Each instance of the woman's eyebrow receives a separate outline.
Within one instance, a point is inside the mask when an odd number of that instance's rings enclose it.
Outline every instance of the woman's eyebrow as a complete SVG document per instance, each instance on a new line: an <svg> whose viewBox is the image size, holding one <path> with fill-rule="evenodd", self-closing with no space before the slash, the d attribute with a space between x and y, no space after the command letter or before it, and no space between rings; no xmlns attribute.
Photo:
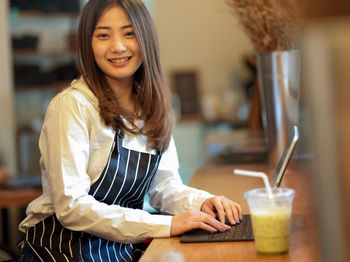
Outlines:
<svg viewBox="0 0 350 262"><path fill-rule="evenodd" d="M120 28L123 29L132 28L132 25L130 24L123 26Z"/></svg>
<svg viewBox="0 0 350 262"><path fill-rule="evenodd" d="M95 30L106 29L111 29L111 27L105 26L99 26L95 28Z"/></svg>
<svg viewBox="0 0 350 262"><path fill-rule="evenodd" d="M112 28L108 26L99 26L94 29L96 30L104 30L102 29L106 30L110 30ZM125 25L120 28L122 29L132 28L132 25L130 24L126 25Z"/></svg>

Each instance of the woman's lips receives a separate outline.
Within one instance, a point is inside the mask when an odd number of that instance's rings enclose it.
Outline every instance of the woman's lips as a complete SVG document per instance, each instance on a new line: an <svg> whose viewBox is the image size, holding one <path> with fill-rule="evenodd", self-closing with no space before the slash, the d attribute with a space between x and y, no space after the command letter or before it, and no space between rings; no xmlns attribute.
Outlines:
<svg viewBox="0 0 350 262"><path fill-rule="evenodd" d="M128 64L131 58L131 55L130 57L114 58L108 59L109 63L110 62L115 66L120 67L124 66Z"/></svg>

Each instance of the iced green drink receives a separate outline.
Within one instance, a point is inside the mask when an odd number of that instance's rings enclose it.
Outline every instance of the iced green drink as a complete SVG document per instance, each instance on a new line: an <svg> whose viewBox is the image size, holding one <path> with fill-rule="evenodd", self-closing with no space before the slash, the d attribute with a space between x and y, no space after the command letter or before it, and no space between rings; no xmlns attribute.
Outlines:
<svg viewBox="0 0 350 262"><path fill-rule="evenodd" d="M255 243L257 251L262 254L277 254L287 252L289 248L289 239L290 235L292 202L295 192L291 189L284 188L282 189L273 189L273 200L270 199L267 194L265 189L255 189L245 193L245 198L247 199L250 210L252 220Z"/></svg>
<svg viewBox="0 0 350 262"><path fill-rule="evenodd" d="M255 240L256 248L259 253L280 253L287 252L289 248L290 224L290 219L291 215L290 211L282 210L271 210L271 213L259 213L251 214L252 221Z"/></svg>

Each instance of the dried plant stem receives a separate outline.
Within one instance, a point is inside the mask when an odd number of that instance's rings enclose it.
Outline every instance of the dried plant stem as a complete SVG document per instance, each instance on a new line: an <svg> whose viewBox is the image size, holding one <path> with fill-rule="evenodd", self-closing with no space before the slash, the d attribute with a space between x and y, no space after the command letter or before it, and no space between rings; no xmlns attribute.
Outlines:
<svg viewBox="0 0 350 262"><path fill-rule="evenodd" d="M281 50L288 50L294 48L292 39L294 30L300 21L300 16L299 16L295 1L291 0L226 0L227 4L232 8L234 13L238 16L240 22L244 30L250 39L256 51L261 52L265 52Z"/></svg>

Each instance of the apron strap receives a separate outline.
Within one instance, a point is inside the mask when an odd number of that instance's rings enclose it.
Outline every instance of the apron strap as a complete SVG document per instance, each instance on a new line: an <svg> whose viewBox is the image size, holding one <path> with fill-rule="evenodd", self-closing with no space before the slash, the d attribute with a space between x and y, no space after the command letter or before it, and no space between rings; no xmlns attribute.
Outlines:
<svg viewBox="0 0 350 262"><path fill-rule="evenodd" d="M120 129L116 129L115 142L117 143L117 147L118 153L121 152L122 148L122 142L123 134L121 130Z"/></svg>

